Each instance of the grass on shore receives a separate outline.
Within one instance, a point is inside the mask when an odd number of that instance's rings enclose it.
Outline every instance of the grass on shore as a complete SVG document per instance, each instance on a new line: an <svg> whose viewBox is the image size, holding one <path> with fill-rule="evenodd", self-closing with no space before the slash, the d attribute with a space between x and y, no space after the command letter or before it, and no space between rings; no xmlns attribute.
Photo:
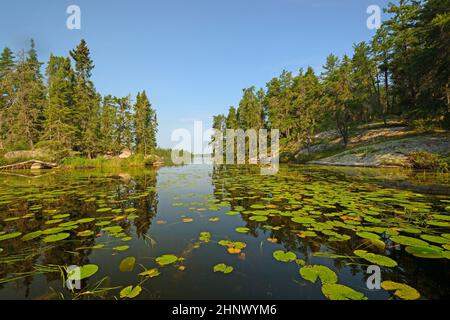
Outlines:
<svg viewBox="0 0 450 320"><path fill-rule="evenodd" d="M63 160L60 164L62 168L71 169L94 169L92 168L101 169L121 168L140 167L146 167L153 166L153 159L146 159L141 155L134 155L129 158L125 159L120 159L116 158L110 159L106 159L102 157L91 159L86 158L82 157L70 157Z"/></svg>

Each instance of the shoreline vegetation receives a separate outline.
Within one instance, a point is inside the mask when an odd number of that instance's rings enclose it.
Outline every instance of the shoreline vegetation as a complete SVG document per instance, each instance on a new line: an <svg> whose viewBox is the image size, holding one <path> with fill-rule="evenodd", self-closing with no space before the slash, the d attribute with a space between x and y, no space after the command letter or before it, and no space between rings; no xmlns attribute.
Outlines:
<svg viewBox="0 0 450 320"><path fill-rule="evenodd" d="M156 141L158 126L156 110L152 106L145 90L138 92L136 98L132 99L131 95L120 97L110 95L102 96L98 93L91 79L94 66L86 41L82 39L76 48L68 53L70 57L59 57L52 54L46 64L39 61L34 41L32 39L29 51L15 54L6 46L0 55L0 166L31 160L38 160L55 163L65 168L76 168L157 166L170 159L170 150L158 149Z"/></svg>
<svg viewBox="0 0 450 320"><path fill-rule="evenodd" d="M404 1L389 4L385 11L388 16L371 40L354 44L352 53L341 57L330 53L319 73L311 67L300 69L297 74L283 69L280 75L267 82L265 88L250 87L243 89L243 94L238 106L229 107L228 112L213 117L213 128L223 132L227 129L278 129L280 133L280 162L309 163L325 165L371 166L375 167L392 166L448 171L450 151L450 95L448 58L450 45L448 1L442 0ZM439 137L433 140L433 134Z"/></svg>
<svg viewBox="0 0 450 320"><path fill-rule="evenodd" d="M353 53L342 57L329 54L320 74L310 67L295 74L285 70L259 90L254 87L245 88L238 107L230 107L227 114L213 116L213 128L224 132L228 129L278 129L280 133L280 162L326 165L374 167L403 167L448 172L450 165L450 96L448 59L449 37L449 16L446 0L429 0L423 2L403 1L398 4L390 4L386 10L389 16L371 40L354 44ZM156 110L152 106L145 90L133 97L100 96L91 79L94 66L87 43L83 40L65 57L51 56L46 64L39 61L34 41L28 51L15 54L6 46L0 56L0 166L33 159L57 163L64 168L91 168L159 166L170 161L170 150L158 149L156 141L158 126Z"/></svg>

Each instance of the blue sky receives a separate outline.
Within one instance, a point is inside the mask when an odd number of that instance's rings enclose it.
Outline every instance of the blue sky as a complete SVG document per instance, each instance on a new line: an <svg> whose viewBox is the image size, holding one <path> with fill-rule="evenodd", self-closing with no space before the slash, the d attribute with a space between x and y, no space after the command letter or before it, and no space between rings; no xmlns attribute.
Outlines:
<svg viewBox="0 0 450 320"><path fill-rule="evenodd" d="M158 113L160 124L158 142L163 148L175 145L170 139L172 131L177 128L193 129L193 120L203 120L205 127L210 127L212 115L226 111L230 105L238 105L243 88L251 86L261 87L284 69L295 71L310 65L319 72L328 54L332 52L339 55L351 53L353 43L370 39L374 32L366 27L367 7L374 4L385 8L389 0L151 0L15 0L2 3L0 14L0 47L9 46L15 51L28 48L30 38L35 38L41 61L47 61L50 53L67 56L69 50L75 47L83 37L87 40L96 67L92 75L97 89L102 95L111 94L118 96L133 95L144 89L148 92L152 103ZM72 4L80 6L82 14L82 30L70 30L66 29L67 7Z"/></svg>

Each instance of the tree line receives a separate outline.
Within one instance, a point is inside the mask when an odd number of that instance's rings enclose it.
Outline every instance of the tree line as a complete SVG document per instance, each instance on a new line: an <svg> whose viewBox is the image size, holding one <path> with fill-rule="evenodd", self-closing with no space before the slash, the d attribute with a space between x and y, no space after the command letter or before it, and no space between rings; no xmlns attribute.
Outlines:
<svg viewBox="0 0 450 320"><path fill-rule="evenodd" d="M101 154L118 155L124 148L146 155L150 154L156 149L157 116L145 91L139 92L133 103L131 96L117 97L110 95L102 97L96 90L91 78L94 64L90 56L90 52L85 40L81 40L80 44L65 57L51 55L43 73L43 63L39 61L34 41L31 39L31 48L26 52L19 52L16 57L10 48L4 48L0 57L0 149L11 150L33 149L37 146L48 146L56 150L79 154L91 158Z"/></svg>
<svg viewBox="0 0 450 320"><path fill-rule="evenodd" d="M385 21L370 42L361 42L354 45L352 56L346 55L340 58L333 54L328 56L322 72L318 74L310 67L295 74L284 70L279 77L274 78L267 83L265 89L247 88L243 90L243 95L238 107L230 107L227 115L221 114L213 117L213 125L215 129L249 129L274 128L280 130L281 145L285 147L300 141L305 148L314 143L314 137L317 132L333 129L338 131L345 146L348 142L351 130L354 126L378 120L386 122L390 116L399 117L407 121L421 121L427 125L450 127L450 90L449 85L450 73L450 12L447 0L400 0L398 4L391 3L385 11L389 14L389 20Z"/></svg>

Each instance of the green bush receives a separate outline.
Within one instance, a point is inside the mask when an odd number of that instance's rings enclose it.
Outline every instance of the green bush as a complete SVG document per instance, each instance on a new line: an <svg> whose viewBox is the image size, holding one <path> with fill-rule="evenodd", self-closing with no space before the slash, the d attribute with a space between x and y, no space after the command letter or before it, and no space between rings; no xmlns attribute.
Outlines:
<svg viewBox="0 0 450 320"><path fill-rule="evenodd" d="M449 166L449 158L444 158L439 155L422 151L414 152L409 155L409 159L413 168L418 169L422 169L433 170L443 172L448 172Z"/></svg>
<svg viewBox="0 0 450 320"><path fill-rule="evenodd" d="M438 125L431 119L422 118L420 119L416 119L409 121L409 127L414 130L420 133L424 133L432 131L438 128Z"/></svg>

